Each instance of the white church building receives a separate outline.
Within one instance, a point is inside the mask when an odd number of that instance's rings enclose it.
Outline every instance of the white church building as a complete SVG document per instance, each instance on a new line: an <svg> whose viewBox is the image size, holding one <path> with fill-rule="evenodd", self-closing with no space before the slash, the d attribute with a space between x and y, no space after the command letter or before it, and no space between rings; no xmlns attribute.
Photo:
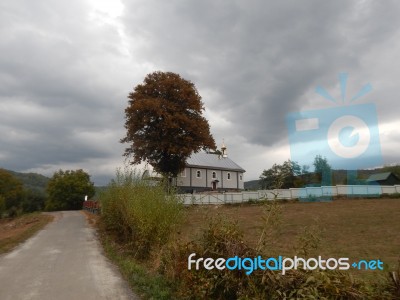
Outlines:
<svg viewBox="0 0 400 300"><path fill-rule="evenodd" d="M186 193L209 191L238 191L244 189L244 172L246 171L227 156L227 147L223 144L221 148L221 154L210 153L204 152L194 153L187 159L185 169L177 176L177 185L180 191Z"/></svg>

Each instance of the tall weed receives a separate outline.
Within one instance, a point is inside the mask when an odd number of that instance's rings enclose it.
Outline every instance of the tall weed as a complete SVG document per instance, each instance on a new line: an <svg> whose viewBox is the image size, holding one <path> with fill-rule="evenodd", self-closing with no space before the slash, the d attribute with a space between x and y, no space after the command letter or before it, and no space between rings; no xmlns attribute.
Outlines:
<svg viewBox="0 0 400 300"><path fill-rule="evenodd" d="M176 225L178 225L183 215L183 206L176 194L172 192L167 194L163 184L147 180L141 180L141 173L127 167L123 170L117 169L116 176L111 182L108 187L100 196L102 211L102 219L106 228L115 232L123 242L129 242L134 256L138 258L147 258L152 250L165 244Z"/></svg>

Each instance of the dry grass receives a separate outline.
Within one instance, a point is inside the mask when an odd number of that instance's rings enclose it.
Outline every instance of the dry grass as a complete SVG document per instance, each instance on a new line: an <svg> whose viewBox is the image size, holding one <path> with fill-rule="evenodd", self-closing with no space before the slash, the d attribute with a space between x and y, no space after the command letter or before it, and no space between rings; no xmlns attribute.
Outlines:
<svg viewBox="0 0 400 300"><path fill-rule="evenodd" d="M95 214L85 210L82 210L81 213L84 214L87 221L89 225L96 228L100 217L98 214Z"/></svg>
<svg viewBox="0 0 400 300"><path fill-rule="evenodd" d="M313 227L318 229L321 237L320 247L312 255L320 255L324 257L348 257L352 260L365 259L380 259L392 269L396 267L400 254L400 199L349 199L347 200L337 200L325 203L282 203L282 210L281 225L272 238L267 251L272 256L279 255L292 256L296 253L295 248L298 243L298 238L306 227ZM194 239L207 224L207 219L213 215L220 214L232 220L237 220L245 235L245 239L251 246L255 247L262 229L263 206L258 205L227 206L196 206L187 209L188 217L181 231L181 235L184 240Z"/></svg>
<svg viewBox="0 0 400 300"><path fill-rule="evenodd" d="M51 221L53 220L53 216L45 214L33 213L31 214L27 214L14 219L4 219L0 220L0 254L7 252L11 250L19 244L35 234L38 231Z"/></svg>

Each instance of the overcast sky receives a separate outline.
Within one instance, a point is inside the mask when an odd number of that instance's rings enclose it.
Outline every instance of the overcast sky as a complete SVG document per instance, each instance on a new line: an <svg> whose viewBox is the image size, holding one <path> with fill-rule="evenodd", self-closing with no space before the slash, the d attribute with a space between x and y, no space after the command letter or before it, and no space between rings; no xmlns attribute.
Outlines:
<svg viewBox="0 0 400 300"><path fill-rule="evenodd" d="M118 142L124 135L124 110L127 105L127 95L148 73L158 70L176 72L196 85L205 105L205 116L209 121L212 133L219 146L224 138L230 157L246 170L245 180L257 179L263 170L291 157L285 117L288 113L316 109L326 109L339 106L315 93L316 86L323 86L334 98L340 98L339 73L348 72L347 95L351 96L369 82L374 90L358 100L357 104L376 103L383 160L385 164L400 162L399 80L400 76L400 2L396 0L380 1L325 1L313 0L251 1L213 0L195 1L182 0L160 1L76 0L65 1L57 0L1 0L0 5L0 167L23 172L36 172L50 176L58 169L83 169L89 172L97 185L106 184L124 160L122 156L125 146Z"/></svg>

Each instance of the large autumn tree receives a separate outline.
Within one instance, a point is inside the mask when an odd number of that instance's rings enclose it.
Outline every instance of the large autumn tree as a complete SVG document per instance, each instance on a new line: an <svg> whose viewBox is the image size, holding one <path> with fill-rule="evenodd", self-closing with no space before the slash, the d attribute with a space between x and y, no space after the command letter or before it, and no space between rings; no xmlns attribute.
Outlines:
<svg viewBox="0 0 400 300"><path fill-rule="evenodd" d="M125 113L127 134L120 142L131 144L125 151L124 155L132 158L131 163L138 164L144 161L149 163L157 172L169 177L176 177L184 168L186 159L193 153L205 148L216 149L215 142L211 134L208 122L202 115L204 108L201 98L194 84L175 73L157 71L146 76L143 83L136 86L129 96L129 103Z"/></svg>

